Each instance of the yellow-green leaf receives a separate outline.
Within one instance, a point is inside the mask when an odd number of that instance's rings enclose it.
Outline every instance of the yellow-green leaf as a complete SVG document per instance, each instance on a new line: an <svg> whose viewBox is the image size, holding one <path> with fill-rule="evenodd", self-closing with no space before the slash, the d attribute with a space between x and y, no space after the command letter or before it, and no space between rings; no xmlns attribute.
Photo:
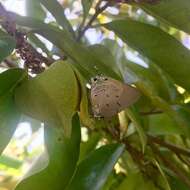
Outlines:
<svg viewBox="0 0 190 190"><path fill-rule="evenodd" d="M32 79L29 79L22 83L22 84L16 91L16 101L21 110L25 113L33 117L42 121L48 122L52 125L64 128L64 132L67 137L69 137L71 133L71 119L74 113L78 110L79 100L79 92L77 80L72 68L67 62L59 61L52 65L45 71L43 73Z"/></svg>

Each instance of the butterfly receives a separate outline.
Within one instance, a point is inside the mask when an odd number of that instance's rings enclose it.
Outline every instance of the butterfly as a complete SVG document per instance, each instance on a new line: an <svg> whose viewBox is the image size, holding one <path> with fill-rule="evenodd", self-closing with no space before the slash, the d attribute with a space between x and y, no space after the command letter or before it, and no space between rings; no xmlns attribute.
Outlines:
<svg viewBox="0 0 190 190"><path fill-rule="evenodd" d="M127 84L123 83L120 81L104 76L100 75L102 76L97 76L91 79L91 85L90 98L92 109L92 111L94 115L94 117L105 118L110 118L131 105L137 101L140 96L140 92L135 88Z"/></svg>

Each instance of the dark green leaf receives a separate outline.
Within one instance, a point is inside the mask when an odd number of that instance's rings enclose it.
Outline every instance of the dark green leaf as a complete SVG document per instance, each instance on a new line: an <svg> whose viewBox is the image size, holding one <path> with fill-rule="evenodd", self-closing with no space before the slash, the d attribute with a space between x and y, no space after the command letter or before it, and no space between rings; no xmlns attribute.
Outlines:
<svg viewBox="0 0 190 190"><path fill-rule="evenodd" d="M171 36L160 29L156 27L129 19L124 20L119 20L103 25L107 28L114 31L120 38L133 48L137 50L158 65L172 77L176 83L188 90L190 90L190 80L189 76L190 64L189 62L190 58L190 51L184 47L181 43Z"/></svg>
<svg viewBox="0 0 190 190"><path fill-rule="evenodd" d="M63 190L70 180L75 170L76 164L79 156L80 140L80 123L77 114L73 117L72 124L72 134L70 139L66 139L62 136L62 132L58 129L51 126L45 126L45 141L47 149L49 156L49 165L42 171L32 176L21 181L16 188L16 190L43 190L41 189L48 190Z"/></svg>
<svg viewBox="0 0 190 190"><path fill-rule="evenodd" d="M164 22L182 30L185 32L190 33L190 25L189 21L190 15L190 1L188 0L160 0L159 2L154 5L148 4L144 4L141 6L140 7L142 8L150 14L155 17L159 20L164 21Z"/></svg>
<svg viewBox="0 0 190 190"><path fill-rule="evenodd" d="M111 172L115 164L121 155L124 149L124 146L119 144L112 144L110 145L106 145L94 151L85 159L81 162L77 168L76 172L71 182L67 188L67 190L74 190L78 189L83 190L90 190L88 189L95 190L100 190L104 184L108 176Z"/></svg>
<svg viewBox="0 0 190 190"><path fill-rule="evenodd" d="M39 0L39 2L43 4L47 9L54 17L58 23L59 24L64 28L62 29L64 29L70 33L67 34L71 33L73 36L74 37L75 35L71 25L67 19L64 13L64 8L57 2L59 1L53 0Z"/></svg>
<svg viewBox="0 0 190 190"><path fill-rule="evenodd" d="M10 69L0 74L0 96L2 96L7 93L10 92L10 93L13 92L14 88L16 87L19 82L20 82L25 78L26 74L25 72L24 74L24 70L18 69Z"/></svg>
<svg viewBox="0 0 190 190"><path fill-rule="evenodd" d="M181 181L177 178L175 177L170 177L170 182L172 190L189 190L189 187L188 187Z"/></svg>
<svg viewBox="0 0 190 190"><path fill-rule="evenodd" d="M7 57L7 56L11 54L11 53L14 49L16 45L16 43L14 39L13 38L2 31L0 29L0 62Z"/></svg>
<svg viewBox="0 0 190 190"><path fill-rule="evenodd" d="M24 74L23 70L17 69L11 69L9 70L4 72L0 74L0 87L1 85L0 92L0 140L0 155L10 140L15 130L20 118L20 113L16 107L14 102L13 95L13 91L17 84L25 77L25 72Z"/></svg>

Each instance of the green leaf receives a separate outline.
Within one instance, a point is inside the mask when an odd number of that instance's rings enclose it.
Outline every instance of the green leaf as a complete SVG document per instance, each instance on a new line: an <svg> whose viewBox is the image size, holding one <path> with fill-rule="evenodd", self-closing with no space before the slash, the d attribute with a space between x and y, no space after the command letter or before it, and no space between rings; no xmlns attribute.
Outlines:
<svg viewBox="0 0 190 190"><path fill-rule="evenodd" d="M190 51L187 49L178 41L170 35L164 32L160 29L156 27L146 24L129 19L119 20L103 25L107 28L114 31L120 38L130 46L138 51L145 56L151 60L165 71L173 78L174 82L180 85L186 89L190 91L190 80L189 76L190 64L189 62L190 58Z"/></svg>
<svg viewBox="0 0 190 190"><path fill-rule="evenodd" d="M93 1L94 0L82 0L82 3L84 15L83 17L86 18L92 5Z"/></svg>
<svg viewBox="0 0 190 190"><path fill-rule="evenodd" d="M4 95L9 92L12 93L14 89L18 84L20 82L26 77L26 73L21 69L17 69L18 68L14 69L10 69L0 74L0 97Z"/></svg>
<svg viewBox="0 0 190 190"><path fill-rule="evenodd" d="M94 133L90 135L89 134L89 138L87 142L81 142L80 149L80 155L79 162L85 158L85 157L95 149L98 143L101 138L101 135L98 133Z"/></svg>
<svg viewBox="0 0 190 190"><path fill-rule="evenodd" d="M124 61L123 62L123 67L127 66L128 67L144 81L148 83L159 96L166 100L170 101L174 98L176 93L177 93L176 87L175 87L172 82L172 86L171 83L167 78L165 74L162 70L157 67L154 63L149 64L148 68L143 67L139 65L126 60Z"/></svg>
<svg viewBox="0 0 190 190"><path fill-rule="evenodd" d="M78 189L83 190L87 190L91 189L92 190L100 190L106 181L106 180L108 176L111 172L115 164L121 155L124 149L124 145L118 144L113 144L109 145L106 145L94 151L85 159L78 165L75 175L73 177L71 182L67 188L67 190L74 190Z"/></svg>
<svg viewBox="0 0 190 190"><path fill-rule="evenodd" d="M96 44L94 45L88 46L89 50L104 63L105 66L107 66L107 68L112 68L112 70L119 75L120 75L120 70L119 72L118 66L113 55L112 56L112 52L105 46L100 44Z"/></svg>
<svg viewBox="0 0 190 190"><path fill-rule="evenodd" d="M64 13L64 8L57 2L59 1L51 0L39 0L40 3L46 7L48 11L52 14L58 23L59 24L69 33L67 34L71 33L74 38L75 34L71 25L67 19Z"/></svg>
<svg viewBox="0 0 190 190"><path fill-rule="evenodd" d="M0 140L0 155L10 140L13 134L20 119L20 113L15 105L14 101L13 96L14 89L18 83L22 80L25 75L24 71L20 69L11 69L9 70L4 72L0 74L0 87L1 85L0 92Z"/></svg>
<svg viewBox="0 0 190 190"><path fill-rule="evenodd" d="M117 190L138 190L140 188L142 190L159 190L159 189L155 187L155 186L151 180L147 180L141 173L129 173L126 178L118 188Z"/></svg>
<svg viewBox="0 0 190 190"><path fill-rule="evenodd" d="M79 155L80 143L80 125L79 118L76 113L72 121L72 134L70 139L65 139L59 129L55 128L51 126L45 126L44 131L45 129L45 141L47 149L49 156L49 165L44 170L21 181L17 186L15 190L43 190L41 189L48 190L61 190L65 188L73 174L76 166Z"/></svg>
<svg viewBox="0 0 190 190"><path fill-rule="evenodd" d="M26 0L25 4L26 8L26 12L27 16L35 18L42 20L44 20L46 16L46 14L42 8L40 4L39 0Z"/></svg>
<svg viewBox="0 0 190 190"><path fill-rule="evenodd" d="M47 122L54 126L63 128L66 136L69 137L71 133L71 120L74 113L78 110L78 106L80 102L79 96L80 98L78 83L72 68L67 62L58 61L53 64L45 71L33 79L29 79L23 82L21 86L17 88L15 98L16 98L16 102L20 109L26 114L39 120Z"/></svg>
<svg viewBox="0 0 190 190"><path fill-rule="evenodd" d="M89 113L89 106L88 95L87 91L86 84L87 83L79 71L73 66L73 69L79 85L80 89L80 116L81 122L83 125L88 127L92 129L94 126L94 121L91 117ZM71 63L73 62L71 61L70 61Z"/></svg>
<svg viewBox="0 0 190 190"><path fill-rule="evenodd" d="M142 4L140 7L146 11L151 15L155 17L159 20L171 25L185 32L190 33L190 25L189 21L190 15L190 1L188 0L172 0L166 1L168 0L162 1L163 0L160 1L154 5L148 4Z"/></svg>
<svg viewBox="0 0 190 190"><path fill-rule="evenodd" d="M117 172L113 171L106 182L106 183L102 189L100 190L112 190L116 189L117 190L118 187L125 178L125 174L121 172L119 173L115 173Z"/></svg>
<svg viewBox="0 0 190 190"><path fill-rule="evenodd" d="M189 126L190 126L189 121L185 115L181 114L179 114L177 110L171 105L166 101L157 95L157 94L149 83L146 83L146 81L142 80L142 78L138 76L132 71L129 69L127 69L125 75L126 75L134 80L137 87L142 93L143 94L148 98L152 105L154 105L154 109L157 108L162 111L166 113L170 118L176 122L176 123L181 129L178 130L183 131L183 134L188 136L190 135L190 131Z"/></svg>
<svg viewBox="0 0 190 190"><path fill-rule="evenodd" d="M4 149L9 142L15 130L20 118L20 113L16 107L12 96L14 95L10 93L5 96L0 98L0 122L1 120L0 127L0 155Z"/></svg>
<svg viewBox="0 0 190 190"><path fill-rule="evenodd" d="M144 82L148 83L149 87L151 86L152 90L153 90L160 96L166 100L174 101L175 100L180 96L176 89L172 80L167 76L165 72L152 62L148 62L148 67L146 68L136 63L130 61L126 58L125 53L124 54L125 50L122 46L121 48L116 41L108 39L104 39L106 40L103 40L103 44L108 48L109 48L113 55L114 55L117 65L120 69L120 71L125 79L131 83L136 82L137 78L133 76L134 80L131 78L130 80L130 75L126 74L125 70L130 70L137 75L140 80ZM148 103L141 99L147 107Z"/></svg>
<svg viewBox="0 0 190 190"><path fill-rule="evenodd" d="M121 79L119 75L115 73L111 67L107 67L103 62L101 57L97 57L90 51L88 47L83 46L83 45L78 43L69 36L68 33L50 25L44 23L38 20L33 19L26 17L16 16L16 20L19 25L26 26L33 29L37 33L41 35L50 41L59 48L69 57L73 60L74 64L72 64L78 68L79 66L83 72L84 74L88 76L88 79L98 74L104 74L108 76L112 77L116 79Z"/></svg>
<svg viewBox="0 0 190 190"><path fill-rule="evenodd" d="M183 133L182 129L178 126L174 119L163 113L164 114L159 114L149 115L148 117L149 133L153 135L166 135L183 134Z"/></svg>
<svg viewBox="0 0 190 190"><path fill-rule="evenodd" d="M27 35L27 36L29 40L35 48L41 48L43 52L45 52L49 58L50 57L52 56L50 52L46 46L46 44L39 39L35 34L30 33L30 34Z"/></svg>
<svg viewBox="0 0 190 190"><path fill-rule="evenodd" d="M162 177L164 184L165 190L171 190L170 186L168 182L168 180L166 176L159 163L157 160L154 159L152 160L153 162L157 167Z"/></svg>
<svg viewBox="0 0 190 190"><path fill-rule="evenodd" d="M4 32L0 30L0 53L1 51L0 56L0 62L4 59L9 55L10 55L12 51L13 51L16 46L16 42L15 41L12 37L8 35Z"/></svg>
<svg viewBox="0 0 190 190"><path fill-rule="evenodd" d="M142 146L142 150L144 153L146 145L147 141L147 139L143 129L143 124L142 120L140 116L136 110L135 107L130 108L126 109L126 112L129 118L133 123L140 138L140 139Z"/></svg>
<svg viewBox="0 0 190 190"><path fill-rule="evenodd" d="M176 177L170 177L170 182L172 190L189 190L189 187Z"/></svg>

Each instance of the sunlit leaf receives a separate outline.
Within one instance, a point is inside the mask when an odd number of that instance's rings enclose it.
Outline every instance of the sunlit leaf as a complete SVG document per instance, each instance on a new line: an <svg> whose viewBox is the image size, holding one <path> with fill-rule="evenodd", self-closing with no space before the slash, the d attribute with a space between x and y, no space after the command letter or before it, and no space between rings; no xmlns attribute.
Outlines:
<svg viewBox="0 0 190 190"><path fill-rule="evenodd" d="M24 113L39 120L47 122L58 127L63 128L66 136L69 137L71 132L71 119L73 115L76 111L80 102L79 96L79 90L78 83L72 68L67 62L59 61L51 65L48 70L44 71L43 73L32 79L29 79L23 82L21 86L16 90L16 100L17 104Z"/></svg>
<svg viewBox="0 0 190 190"><path fill-rule="evenodd" d="M22 162L18 160L5 155L1 155L0 158L0 164L7 166L5 167L15 168L13 169L18 169L20 166L21 168Z"/></svg>
<svg viewBox="0 0 190 190"><path fill-rule="evenodd" d="M16 190L35 190L33 189L39 190L43 189L50 190L61 190L65 188L73 174L75 170L76 164L79 156L80 140L80 123L77 114L73 117L72 126L72 134L70 139L65 139L62 135L61 130L52 126L45 126L45 141L47 149L49 156L49 165L45 169L40 172L29 177L23 180L17 185Z"/></svg>

